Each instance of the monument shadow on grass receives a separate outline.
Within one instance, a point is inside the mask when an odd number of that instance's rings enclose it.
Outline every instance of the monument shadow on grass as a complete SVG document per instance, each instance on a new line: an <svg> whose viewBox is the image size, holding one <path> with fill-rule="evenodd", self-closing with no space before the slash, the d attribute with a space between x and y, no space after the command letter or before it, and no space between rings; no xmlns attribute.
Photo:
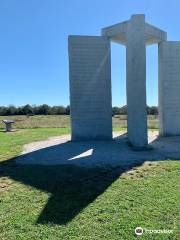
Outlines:
<svg viewBox="0 0 180 240"><path fill-rule="evenodd" d="M0 163L0 177L7 176L22 183L52 194L46 205L37 220L37 224L45 224L50 223L64 225L70 221L100 195L105 192L108 187L123 173L133 168L141 165L145 161L133 161L126 164L122 164L118 167L111 168L106 166L90 168L91 169L75 165L56 165L52 166L28 165L20 165L16 163L17 157ZM29 156L38 157L56 152L57 148L60 148L63 153L64 160L68 160L70 158L80 154L85 151L91 148L93 149L93 153L95 154L96 148L93 143L89 142L85 147L78 145L71 151L69 151L69 146L72 147L72 142L68 142L55 146L49 147L18 157L24 159L24 162ZM83 161L92 161L93 155L83 157ZM116 142L111 141L112 144L117 144ZM82 160L80 159L76 161Z"/></svg>

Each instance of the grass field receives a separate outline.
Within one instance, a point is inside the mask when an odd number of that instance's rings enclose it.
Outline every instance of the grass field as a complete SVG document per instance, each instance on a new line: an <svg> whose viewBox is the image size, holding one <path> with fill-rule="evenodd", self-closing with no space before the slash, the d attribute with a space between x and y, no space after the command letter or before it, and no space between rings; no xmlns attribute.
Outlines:
<svg viewBox="0 0 180 240"><path fill-rule="evenodd" d="M174 160L153 162L146 162L141 166L134 166L130 169L122 169L118 171L109 168L103 169L95 169L87 170L79 167L65 166L44 167L36 166L26 166L16 165L14 159L21 151L24 144L35 141L46 139L51 136L55 136L69 133L68 125L64 125L62 128L45 128L23 129L10 133L0 132L0 239L4 240L51 239L70 240L74 239L81 240L107 240L130 240L137 239L134 233L134 229L138 226L149 229L168 229L173 230L173 233L167 234L144 234L140 239L156 240L179 239L179 201L180 197L179 186L179 162ZM62 121L65 124L70 120L65 116ZM24 128L28 126L24 124Z"/></svg>
<svg viewBox="0 0 180 240"><path fill-rule="evenodd" d="M42 115L36 116L29 116L31 117L23 116L0 116L0 128L4 127L2 123L1 124L1 120L6 119L11 119L15 120L14 128L40 128L38 127L46 128L54 128L65 127L70 128L70 117L66 115ZM113 125L114 129L122 128L126 128L127 126L127 116L125 115L118 115L113 117ZM148 118L148 127L152 129L158 129L159 122L157 116L149 115Z"/></svg>

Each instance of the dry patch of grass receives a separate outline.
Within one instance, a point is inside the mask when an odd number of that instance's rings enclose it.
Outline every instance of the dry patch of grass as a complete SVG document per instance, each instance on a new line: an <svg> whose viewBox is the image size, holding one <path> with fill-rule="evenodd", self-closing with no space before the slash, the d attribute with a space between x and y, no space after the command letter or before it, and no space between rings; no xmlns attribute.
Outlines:
<svg viewBox="0 0 180 240"><path fill-rule="evenodd" d="M0 116L0 120L7 119L11 119L15 121L14 128L48 128L46 127L53 128L60 128L58 127L65 128L69 128L70 126L70 120L69 116L65 115L38 115L34 116ZM0 123L0 127L2 128L4 127L3 123Z"/></svg>
<svg viewBox="0 0 180 240"><path fill-rule="evenodd" d="M0 177L0 192L4 192L9 190L11 186L12 182L12 180L7 177Z"/></svg>
<svg viewBox="0 0 180 240"><path fill-rule="evenodd" d="M151 175L151 177L153 173L154 175L154 171L152 171L160 165L156 162L151 162L147 161L142 164L142 165L138 167L134 167L130 170L126 172L126 173L122 175L122 177L136 180L141 180L143 178L147 177Z"/></svg>
<svg viewBox="0 0 180 240"><path fill-rule="evenodd" d="M35 116L28 116L30 117L24 116L0 116L0 123L0 128L4 128L4 124L1 121L1 120L6 119L11 119L15 121L14 128L20 129L21 128L66 128L70 128L70 116L66 115L37 115ZM113 123L113 128L117 129L118 128L127 128L127 116L125 115L116 115L115 117L114 115L112 119ZM158 129L159 127L159 122L157 116L149 115L148 118L148 127L152 129Z"/></svg>

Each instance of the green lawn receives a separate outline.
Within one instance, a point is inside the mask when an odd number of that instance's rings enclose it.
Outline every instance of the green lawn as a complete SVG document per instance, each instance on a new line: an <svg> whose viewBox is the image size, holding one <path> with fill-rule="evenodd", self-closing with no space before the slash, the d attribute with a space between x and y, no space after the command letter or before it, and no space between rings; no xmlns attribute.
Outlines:
<svg viewBox="0 0 180 240"><path fill-rule="evenodd" d="M16 156L21 152L23 145L31 142L36 141L47 139L48 137L61 135L70 133L70 129L68 128L37 128L33 129L19 129L16 131L8 133L6 133L2 130L1 132L0 130L0 161L4 160L9 159Z"/></svg>
<svg viewBox="0 0 180 240"><path fill-rule="evenodd" d="M93 240L107 239L110 240L130 240L137 239L134 234L134 229L138 226L149 229L169 229L174 231L170 234L145 234L139 239L163 239L177 239L180 234L178 224L180 219L179 214L180 205L179 204L180 194L179 189L179 162L171 160L167 161L150 162L146 162L141 166L135 166L131 169L96 169L86 170L80 167L64 166L45 167L31 166L17 166L13 158L18 155L22 149L23 144L47 138L51 136L65 134L69 132L69 128L38 128L36 129L24 129L11 133L0 132L0 239L4 240L29 239L51 239L70 240L74 239Z"/></svg>

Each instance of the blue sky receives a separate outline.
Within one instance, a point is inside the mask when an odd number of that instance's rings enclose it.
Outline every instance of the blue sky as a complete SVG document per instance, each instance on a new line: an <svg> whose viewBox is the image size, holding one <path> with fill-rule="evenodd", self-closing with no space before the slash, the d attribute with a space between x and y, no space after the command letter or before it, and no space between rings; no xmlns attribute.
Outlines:
<svg viewBox="0 0 180 240"><path fill-rule="evenodd" d="M100 35L101 28L107 26L129 19L131 14L142 13L146 14L146 21L168 32L168 40L180 40L180 33L179 29L180 17L180 0L78 0L0 0L0 105L7 105L12 104L17 105L46 103L50 105L69 105L68 63L67 42L67 36L75 34L90 35ZM112 44L112 94L113 106L120 106L126 104L125 85L125 48L120 45ZM157 58L157 45L147 47L147 103L150 105L157 105L157 92L158 78L157 69L158 65Z"/></svg>

